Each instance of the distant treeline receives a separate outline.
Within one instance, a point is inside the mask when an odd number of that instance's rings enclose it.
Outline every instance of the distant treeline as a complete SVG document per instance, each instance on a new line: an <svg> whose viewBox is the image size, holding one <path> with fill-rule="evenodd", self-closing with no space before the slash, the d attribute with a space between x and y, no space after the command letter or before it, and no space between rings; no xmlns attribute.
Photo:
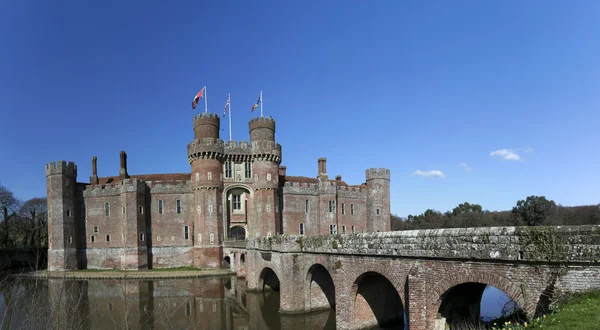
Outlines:
<svg viewBox="0 0 600 330"><path fill-rule="evenodd" d="M600 224L600 204L592 205L569 207L558 205L553 200L548 200L543 196L530 196L523 200L519 200L514 208L508 211L491 211L483 210L481 205L466 202L445 213L429 209L419 215L410 215L405 219L392 215L391 219L392 230L430 229L439 228L476 227L513 226L566 225L577 225Z"/></svg>
<svg viewBox="0 0 600 330"><path fill-rule="evenodd" d="M47 205L46 198L33 198L26 201L22 201L15 197L13 193L6 187L0 185L0 248L30 247L37 248L47 248L47 235L48 231L47 222Z"/></svg>

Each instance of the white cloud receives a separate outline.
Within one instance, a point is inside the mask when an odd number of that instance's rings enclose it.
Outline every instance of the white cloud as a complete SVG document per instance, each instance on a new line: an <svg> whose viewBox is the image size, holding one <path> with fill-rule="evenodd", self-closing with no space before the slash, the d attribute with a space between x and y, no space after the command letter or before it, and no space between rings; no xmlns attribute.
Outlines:
<svg viewBox="0 0 600 330"><path fill-rule="evenodd" d="M443 178L445 177L444 173L438 170L424 171L418 170L414 172L413 175L415 175L423 177L434 177Z"/></svg>
<svg viewBox="0 0 600 330"><path fill-rule="evenodd" d="M521 156L516 152L523 152L527 153L529 152L533 152L533 150L530 146L525 148L509 149L501 149L494 151L490 152L490 156L494 157L498 157L504 160L514 161L518 161L522 160Z"/></svg>
<svg viewBox="0 0 600 330"><path fill-rule="evenodd" d="M471 169L468 165L467 163L463 162L462 162L458 165L461 167L467 172L470 172L471 170Z"/></svg>

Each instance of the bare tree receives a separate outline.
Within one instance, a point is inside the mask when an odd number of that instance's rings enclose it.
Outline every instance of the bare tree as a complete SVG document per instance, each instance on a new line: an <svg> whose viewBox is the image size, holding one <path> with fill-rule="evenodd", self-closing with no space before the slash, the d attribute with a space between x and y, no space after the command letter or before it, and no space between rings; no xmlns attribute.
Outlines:
<svg viewBox="0 0 600 330"><path fill-rule="evenodd" d="M22 230L22 234L24 238L23 245L38 248L47 246L47 203L46 198L32 198L23 203L19 210L19 215L24 221L25 226Z"/></svg>
<svg viewBox="0 0 600 330"><path fill-rule="evenodd" d="M4 247L13 245L10 238L9 233L9 221L13 218L17 216L17 212L20 205L20 201L15 197L11 191L2 185L0 185L0 217L3 223L2 231L2 235L0 235L0 246L4 246Z"/></svg>

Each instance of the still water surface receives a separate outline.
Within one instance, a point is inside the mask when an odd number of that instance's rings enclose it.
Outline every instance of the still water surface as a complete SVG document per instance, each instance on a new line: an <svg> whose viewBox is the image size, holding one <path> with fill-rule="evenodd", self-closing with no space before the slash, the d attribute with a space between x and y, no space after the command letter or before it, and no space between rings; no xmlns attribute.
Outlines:
<svg viewBox="0 0 600 330"><path fill-rule="evenodd" d="M327 311L295 315L279 314L279 292L261 293L246 292L246 281L232 276L189 279L137 280L110 279L104 280L63 280L59 279L41 280L19 278L7 279L0 287L0 315L2 322L0 329L208 329L269 329L273 330L320 329L335 329L335 315L333 311ZM482 299L482 318L494 317L507 299L503 293L489 286Z"/></svg>

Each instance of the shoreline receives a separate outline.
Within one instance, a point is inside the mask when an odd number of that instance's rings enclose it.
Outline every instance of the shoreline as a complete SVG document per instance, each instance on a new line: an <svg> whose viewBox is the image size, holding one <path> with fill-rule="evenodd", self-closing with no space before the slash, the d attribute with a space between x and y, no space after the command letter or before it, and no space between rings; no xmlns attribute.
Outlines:
<svg viewBox="0 0 600 330"><path fill-rule="evenodd" d="M45 270L36 271L32 272L11 274L11 277L43 279L97 279L169 279L190 278L213 277L236 275L234 271L222 269L186 270L153 269L155 270L130 270L126 271L118 270L94 270L60 271L52 272Z"/></svg>

